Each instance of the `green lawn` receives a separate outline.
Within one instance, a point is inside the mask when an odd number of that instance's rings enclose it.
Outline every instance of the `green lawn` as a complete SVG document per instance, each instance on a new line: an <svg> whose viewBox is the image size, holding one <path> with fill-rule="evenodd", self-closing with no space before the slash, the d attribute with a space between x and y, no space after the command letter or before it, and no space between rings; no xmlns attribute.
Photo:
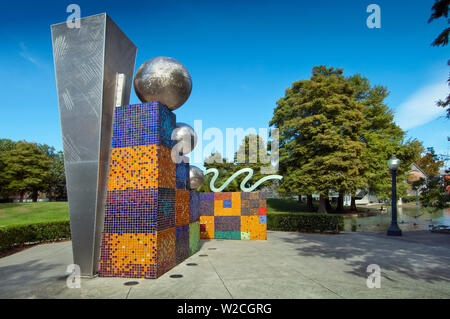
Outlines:
<svg viewBox="0 0 450 319"><path fill-rule="evenodd" d="M57 221L69 221L68 206L68 202L36 202L34 203L0 203L0 226L4 226L26 224Z"/></svg>

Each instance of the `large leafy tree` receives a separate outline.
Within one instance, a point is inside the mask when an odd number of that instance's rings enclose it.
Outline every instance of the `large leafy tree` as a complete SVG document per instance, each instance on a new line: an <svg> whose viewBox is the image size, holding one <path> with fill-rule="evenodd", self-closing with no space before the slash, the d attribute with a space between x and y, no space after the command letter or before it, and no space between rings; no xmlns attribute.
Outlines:
<svg viewBox="0 0 450 319"><path fill-rule="evenodd" d="M362 104L355 100L354 96L355 90L343 75L343 70L321 66L313 68L312 77L308 80L295 81L286 91L285 96L278 101L270 124L280 129L280 170L284 178L281 184L281 189L288 193L306 194L319 193L320 199L319 212L326 212L325 200L328 196L330 190L354 192L366 184L362 173L366 165L362 160L366 147L361 138L362 129L364 122Z"/></svg>
<svg viewBox="0 0 450 319"><path fill-rule="evenodd" d="M37 201L37 195L39 191L45 191L48 187L47 181L49 176L51 161L47 155L34 143L30 143L23 141L21 141L16 143L15 147L7 151L0 154L3 169L0 173L1 178L5 183L5 190L11 192L16 192L20 194L20 201L23 201L24 195L28 192L32 193L33 201Z"/></svg>
<svg viewBox="0 0 450 319"><path fill-rule="evenodd" d="M320 193L323 199L331 189L340 193L338 210L342 210L342 202L343 194L348 193L354 195L358 188L368 188L383 198L390 196L391 186L391 179L386 160L395 153L402 161L398 174L400 180L404 179L405 174L423 149L418 140L405 140L405 133L394 121L393 113L384 101L388 94L387 88L382 86L372 86L368 79L358 74L344 78L342 69L337 69L321 66L313 68L312 79L294 82L291 88L287 89L285 97L279 100L270 124L280 128L280 170L284 176L280 190L290 193L305 194ZM407 187L405 183L399 183L399 195L404 194ZM356 210L355 197L352 196L352 210ZM325 211L323 201L319 211Z"/></svg>
<svg viewBox="0 0 450 319"><path fill-rule="evenodd" d="M391 177L387 165L387 160L395 153L401 160L401 166L398 171L397 174L399 180L404 180L406 172L410 169L410 164L416 160L423 149L420 143L416 140L405 140L405 133L394 121L393 111L388 107L385 101L389 93L387 88L383 86L377 85L372 86L369 80L359 74L348 77L348 80L355 89L355 99L363 104L364 123L361 135L362 139L366 145L366 151L363 155L363 161L367 164L366 168L363 172L369 190L376 193L379 198L389 198L391 190ZM398 189L400 197L406 193L406 184L402 183L398 183ZM352 210L356 210L355 200L352 196Z"/></svg>
<svg viewBox="0 0 450 319"><path fill-rule="evenodd" d="M432 13L428 21L428 23L440 18L446 18L450 25L450 19L448 19L449 8L450 4L450 0L436 0L432 8ZM432 43L432 46L440 46L444 47L444 46L448 45L450 31L450 27L447 27L438 35ZM437 105L442 107L447 108L447 118L450 118L450 94L443 100L437 101ZM450 75L449 77L448 82L450 86ZM448 60L448 65L450 65L450 60Z"/></svg>

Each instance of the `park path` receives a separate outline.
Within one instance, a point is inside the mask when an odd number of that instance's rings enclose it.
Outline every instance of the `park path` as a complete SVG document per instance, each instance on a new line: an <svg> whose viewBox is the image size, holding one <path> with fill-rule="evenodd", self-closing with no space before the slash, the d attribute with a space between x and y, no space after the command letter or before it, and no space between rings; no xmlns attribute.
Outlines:
<svg viewBox="0 0 450 319"><path fill-rule="evenodd" d="M443 234L433 234L427 231L404 232L404 236L399 238L373 233L344 233L337 235L309 234L268 231L268 241L202 240L200 251L156 280L109 278L82 279L80 289L71 289L66 286L66 268L72 261L71 242L65 242L39 245L0 259L0 298L253 298L450 298L450 236ZM367 268L372 263L381 267L381 288L369 289L366 284ZM138 281L138 286L124 286L126 281ZM183 278L170 278L174 274L182 274ZM190 262L198 265L189 266Z"/></svg>

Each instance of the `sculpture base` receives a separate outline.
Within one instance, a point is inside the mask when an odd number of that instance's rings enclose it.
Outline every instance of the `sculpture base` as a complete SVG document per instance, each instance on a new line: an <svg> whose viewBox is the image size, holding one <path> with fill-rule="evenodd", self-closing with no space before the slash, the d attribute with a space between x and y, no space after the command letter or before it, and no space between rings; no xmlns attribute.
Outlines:
<svg viewBox="0 0 450 319"><path fill-rule="evenodd" d="M225 192L221 193L200 193L200 239L223 239L246 240L267 240L267 223L266 202L265 195L260 192Z"/></svg>

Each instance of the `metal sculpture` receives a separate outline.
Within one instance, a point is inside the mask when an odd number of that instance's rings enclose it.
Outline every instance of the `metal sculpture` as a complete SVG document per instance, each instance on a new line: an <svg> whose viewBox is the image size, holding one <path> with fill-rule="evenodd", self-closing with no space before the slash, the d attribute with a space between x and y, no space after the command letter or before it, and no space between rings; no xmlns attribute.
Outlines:
<svg viewBox="0 0 450 319"><path fill-rule="evenodd" d="M179 122L180 123L176 123L176 127L172 134L172 139L176 143L174 147L179 155L185 155L191 152L195 147L197 143L197 135L192 127L188 124Z"/></svg>
<svg viewBox="0 0 450 319"><path fill-rule="evenodd" d="M240 187L243 192L251 192L257 188L260 185L266 181L271 180L281 180L283 177L280 175L272 175L266 176L262 178L255 183L250 187L245 186L248 181L252 178L254 171L250 168L244 168L240 170L235 173L225 181L221 187L217 188L214 185L219 175L219 171L215 168L211 168L205 171L205 175L212 173L214 174L210 182L210 189L214 192L220 192L224 190L235 178L243 173L249 173L241 182Z"/></svg>
<svg viewBox="0 0 450 319"><path fill-rule="evenodd" d="M202 184L204 180L204 175L202 170L196 166L190 165L189 170L190 189L194 190L200 187Z"/></svg>
<svg viewBox="0 0 450 319"><path fill-rule="evenodd" d="M54 62L61 123L69 208L74 263L80 266L81 274L85 276L93 276L97 271L104 217L106 190L112 134L114 106L128 104L131 90L131 85L137 48L105 13L80 19L80 28L69 28L65 22L51 26Z"/></svg>
<svg viewBox="0 0 450 319"><path fill-rule="evenodd" d="M136 94L143 103L154 101L159 101L171 110L175 110L185 103L189 97L192 89L192 81L188 70L178 61L169 57L156 57L147 61L140 66L136 73L134 81L134 86Z"/></svg>

